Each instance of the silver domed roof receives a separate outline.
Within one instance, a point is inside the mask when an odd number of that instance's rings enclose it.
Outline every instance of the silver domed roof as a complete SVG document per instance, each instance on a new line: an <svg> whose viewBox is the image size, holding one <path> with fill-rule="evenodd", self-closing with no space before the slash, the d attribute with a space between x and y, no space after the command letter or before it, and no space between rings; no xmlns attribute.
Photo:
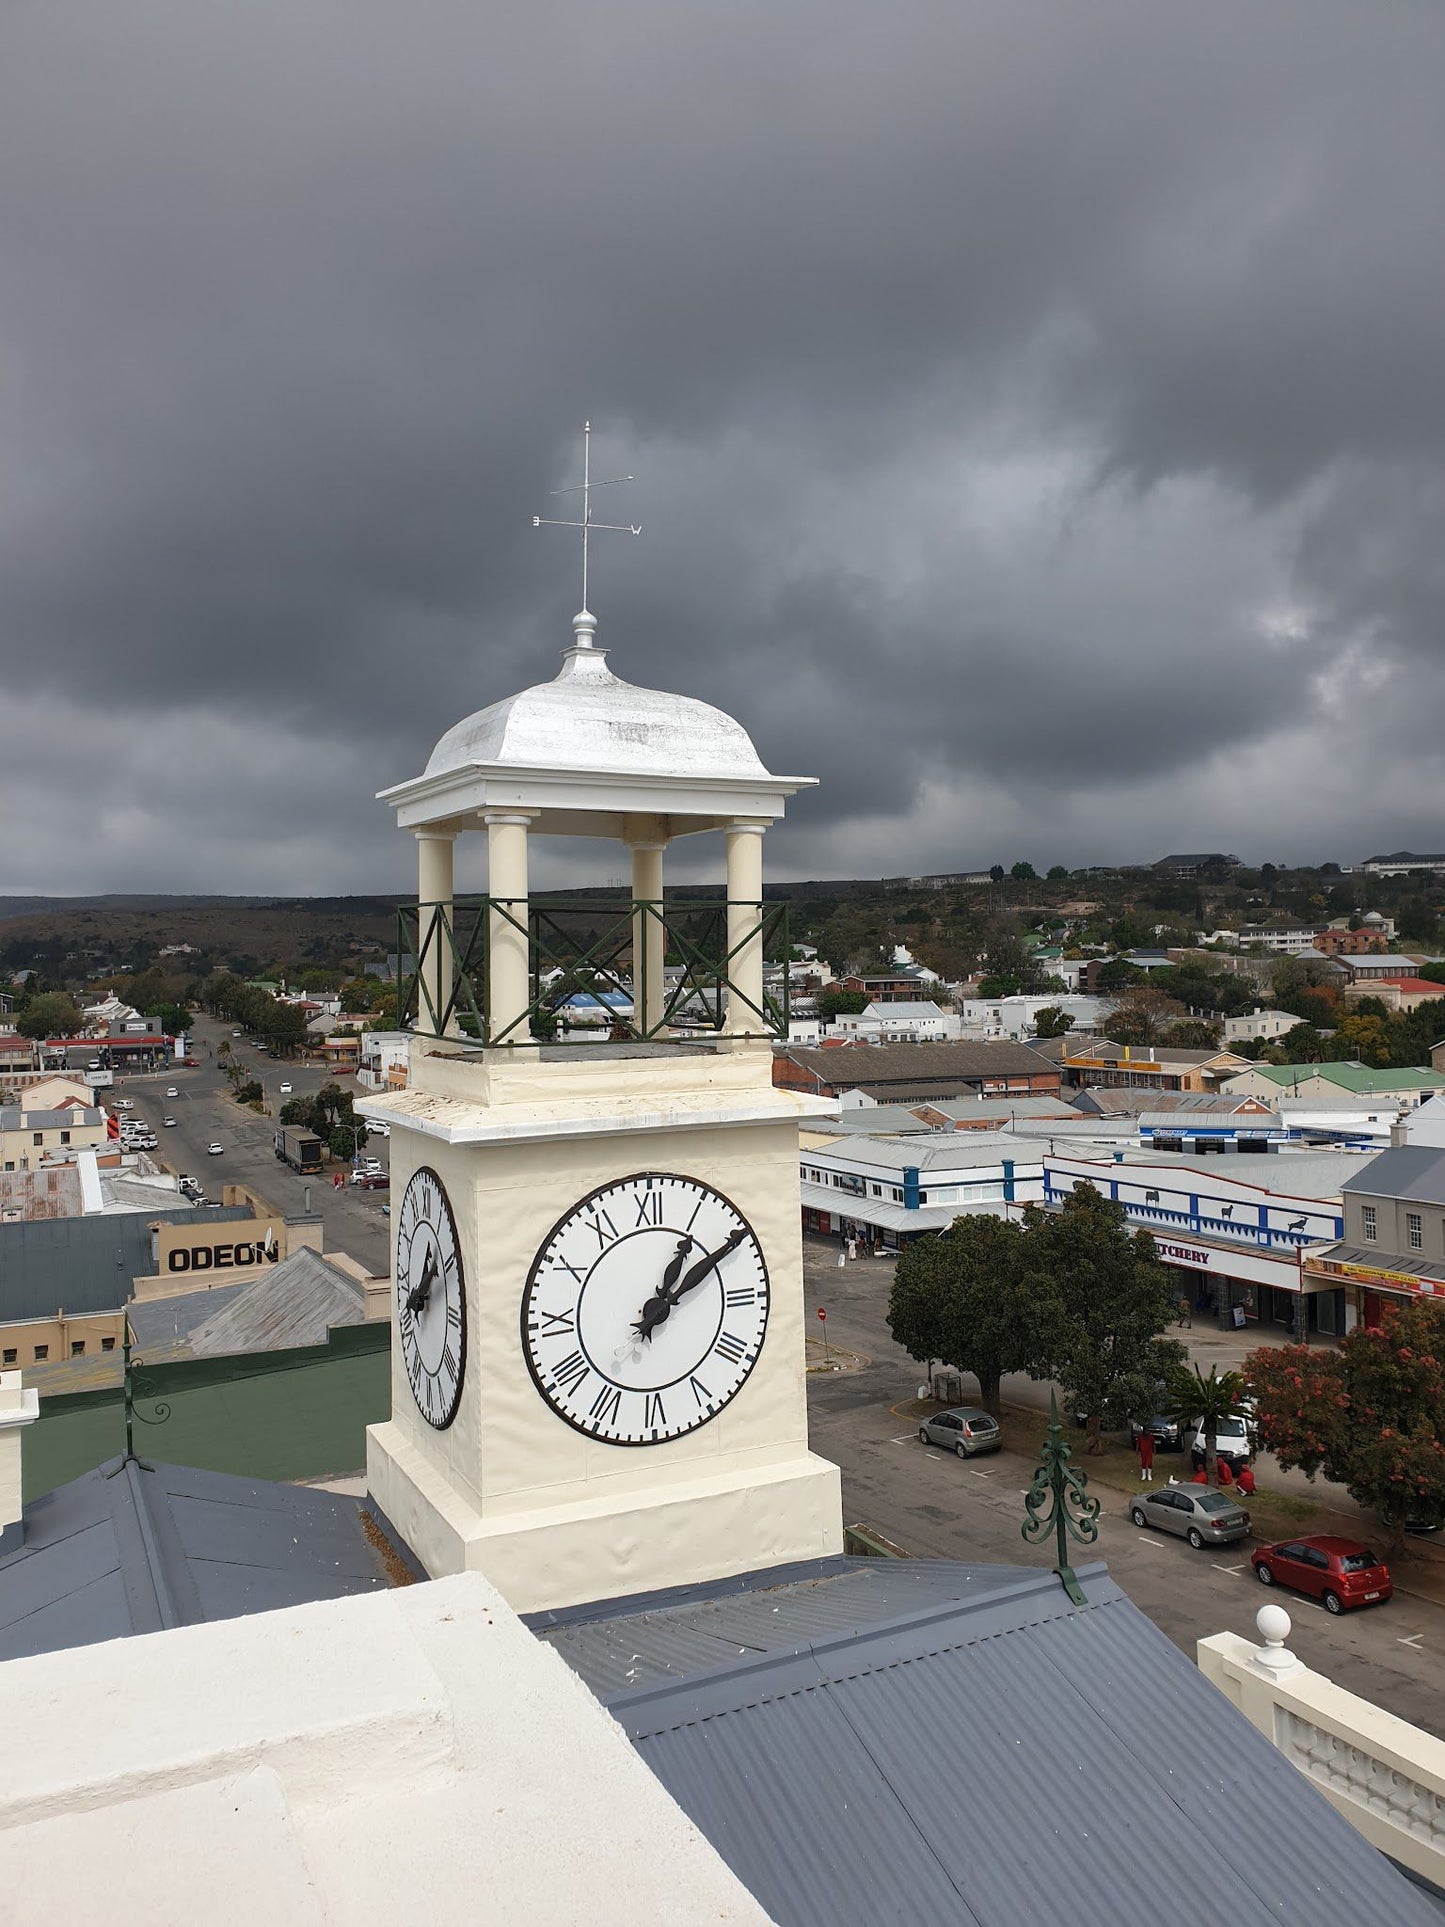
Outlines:
<svg viewBox="0 0 1445 1927"><path fill-rule="evenodd" d="M556 679L529 687L460 721L439 740L424 771L429 778L476 764L502 764L534 769L571 769L629 775L759 777L767 773L746 731L731 716L699 700L628 684L608 670L604 651L591 644L592 618L577 618L578 645L567 652Z"/></svg>

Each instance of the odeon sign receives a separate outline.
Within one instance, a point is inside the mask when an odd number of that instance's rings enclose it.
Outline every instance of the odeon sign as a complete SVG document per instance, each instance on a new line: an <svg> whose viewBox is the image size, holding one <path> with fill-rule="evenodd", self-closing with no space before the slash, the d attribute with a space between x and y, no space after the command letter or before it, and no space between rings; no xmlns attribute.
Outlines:
<svg viewBox="0 0 1445 1927"><path fill-rule="evenodd" d="M273 1236L270 1241L242 1241L172 1249L166 1256L166 1269L172 1273L231 1268L249 1268L269 1263L278 1263L280 1258L280 1243Z"/></svg>

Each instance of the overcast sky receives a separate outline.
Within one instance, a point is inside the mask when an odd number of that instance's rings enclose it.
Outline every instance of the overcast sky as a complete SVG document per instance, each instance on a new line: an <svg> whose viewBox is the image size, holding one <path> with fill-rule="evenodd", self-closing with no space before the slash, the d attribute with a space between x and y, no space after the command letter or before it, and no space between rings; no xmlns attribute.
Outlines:
<svg viewBox="0 0 1445 1927"><path fill-rule="evenodd" d="M597 539L591 601L618 675L717 701L745 722L770 767L823 779L768 842L774 875L841 876L983 865L1149 859L1171 849L1228 848L1253 861L1356 860L1381 848L1442 848L1445 553L1445 10L1437 0L985 0L748 0L509 6L446 0L0 0L0 891L346 892L409 886L415 858L372 793L420 772L434 740L463 714L554 673L580 594L573 538L529 522L578 467L580 421L592 415L599 472L637 475L605 503L646 533Z"/></svg>

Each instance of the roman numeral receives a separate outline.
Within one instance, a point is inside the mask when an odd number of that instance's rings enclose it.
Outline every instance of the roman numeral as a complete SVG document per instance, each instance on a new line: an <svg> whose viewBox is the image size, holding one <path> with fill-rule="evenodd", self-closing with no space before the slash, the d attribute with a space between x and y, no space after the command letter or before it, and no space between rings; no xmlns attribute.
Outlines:
<svg viewBox="0 0 1445 1927"><path fill-rule="evenodd" d="M642 1423L644 1429L663 1429L667 1424L664 1404L661 1393L644 1393L644 1410Z"/></svg>
<svg viewBox="0 0 1445 1927"><path fill-rule="evenodd" d="M740 1308L753 1305L756 1301L756 1288L738 1288L725 1291L725 1303L728 1308Z"/></svg>
<svg viewBox="0 0 1445 1927"><path fill-rule="evenodd" d="M551 1261L555 1267L567 1272L578 1285L584 1284L586 1280L586 1273L558 1255L552 1257Z"/></svg>
<svg viewBox="0 0 1445 1927"><path fill-rule="evenodd" d="M570 1394L574 1393L589 1374L590 1366L579 1350L575 1350L554 1369L553 1375L558 1388Z"/></svg>
<svg viewBox="0 0 1445 1927"><path fill-rule="evenodd" d="M699 1407L711 1401L712 1395L706 1386L693 1374L689 1379L689 1383Z"/></svg>
<svg viewBox="0 0 1445 1927"><path fill-rule="evenodd" d="M690 1233L706 1199L705 1194L700 1192L698 1200L684 1228L686 1232Z"/></svg>
<svg viewBox="0 0 1445 1927"><path fill-rule="evenodd" d="M615 1225L605 1209L589 1213L589 1228L599 1237L599 1250L605 1250L610 1243L616 1240L619 1234Z"/></svg>
<svg viewBox="0 0 1445 1927"><path fill-rule="evenodd" d="M457 1301L448 1298L446 1309L446 1319L449 1332L453 1330L459 1330L461 1325L461 1308Z"/></svg>
<svg viewBox="0 0 1445 1927"><path fill-rule="evenodd" d="M459 1362L448 1342L444 1349L441 1366L442 1375L448 1380L455 1383L459 1375Z"/></svg>
<svg viewBox="0 0 1445 1927"><path fill-rule="evenodd" d="M737 1363L745 1356L747 1348L745 1342L728 1332L723 1332L715 1342L714 1349L730 1363Z"/></svg>
<svg viewBox="0 0 1445 1927"><path fill-rule="evenodd" d="M539 1337L544 1339L575 1333L575 1318L572 1312L550 1312L539 1306L539 1314L542 1321Z"/></svg>
<svg viewBox="0 0 1445 1927"><path fill-rule="evenodd" d="M663 1199L660 1191L649 1189L635 1199L637 1211L636 1227L646 1225L661 1226L663 1219Z"/></svg>
<svg viewBox="0 0 1445 1927"><path fill-rule="evenodd" d="M602 1426L616 1421L622 1395L619 1388L604 1385L593 1402L589 1414L592 1420Z"/></svg>

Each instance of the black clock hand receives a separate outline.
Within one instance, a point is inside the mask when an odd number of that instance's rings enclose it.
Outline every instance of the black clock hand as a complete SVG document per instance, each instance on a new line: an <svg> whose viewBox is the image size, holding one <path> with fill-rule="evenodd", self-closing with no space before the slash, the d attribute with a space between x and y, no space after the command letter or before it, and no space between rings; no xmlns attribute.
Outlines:
<svg viewBox="0 0 1445 1927"><path fill-rule="evenodd" d="M692 1266L672 1293L672 1302L674 1306L680 1297L700 1284L717 1264L739 1246L747 1235L745 1229L739 1228L731 1232L725 1242L715 1252L708 1254Z"/></svg>
<svg viewBox="0 0 1445 1927"><path fill-rule="evenodd" d="M429 1301L433 1283L437 1273L435 1250L429 1248L421 1279L409 1294L406 1302L408 1310L415 1316L424 1310Z"/></svg>
<svg viewBox="0 0 1445 1927"><path fill-rule="evenodd" d="M680 1273L693 1240L685 1235L678 1243L674 1257L669 1261L658 1291L646 1301L632 1330L639 1339L649 1339L654 1328L666 1321L674 1302L673 1287Z"/></svg>

